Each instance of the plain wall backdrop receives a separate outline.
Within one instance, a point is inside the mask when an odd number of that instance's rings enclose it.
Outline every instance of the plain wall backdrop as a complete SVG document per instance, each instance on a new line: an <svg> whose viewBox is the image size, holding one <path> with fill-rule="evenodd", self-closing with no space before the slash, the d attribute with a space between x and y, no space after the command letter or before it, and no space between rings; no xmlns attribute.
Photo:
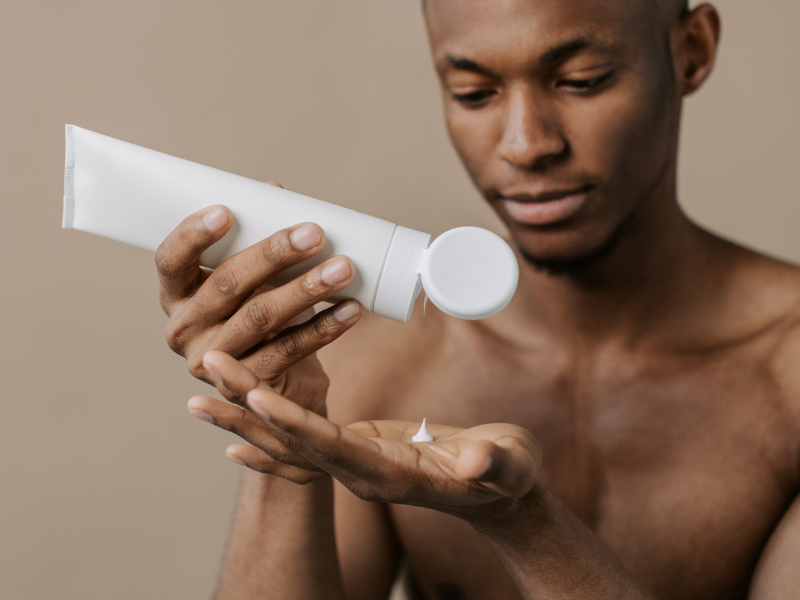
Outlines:
<svg viewBox="0 0 800 600"><path fill-rule="evenodd" d="M223 455L233 437L187 415L187 398L210 389L188 376L184 360L170 352L163 338L167 319L159 307L153 254L79 232L61 230L65 122L253 178L278 180L291 189L436 234L466 224L501 229L470 184L447 141L418 1L239 0L235 2L172 0L38 2L6 0L0 6L0 281L0 365L3 391L0 430L0 598L78 600L209 597L214 584L234 504L239 468ZM797 163L800 156L799 79L794 76L800 51L800 4L795 0L718 0L725 30L717 70L704 90L686 102L680 176L680 201L695 219L723 235L788 260L800 260Z"/></svg>

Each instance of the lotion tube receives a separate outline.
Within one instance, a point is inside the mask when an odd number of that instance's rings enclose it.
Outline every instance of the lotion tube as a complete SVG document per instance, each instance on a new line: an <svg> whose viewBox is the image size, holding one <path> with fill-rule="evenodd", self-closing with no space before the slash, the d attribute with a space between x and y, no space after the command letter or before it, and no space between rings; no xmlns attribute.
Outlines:
<svg viewBox="0 0 800 600"><path fill-rule="evenodd" d="M286 271L273 282L277 285L295 278L335 254L347 255L356 265L355 281L331 301L354 298L360 302L365 310L405 322L410 315L375 310L375 301L386 258L398 227L390 222L243 177L138 146L68 124L65 129L67 141L63 227L77 229L153 251L186 216L208 206L218 204L228 207L234 216L234 225L227 235L202 255L201 264L214 269L226 259L282 229L307 221L316 223L324 230L327 242L325 248L312 258ZM430 243L430 235L405 229L403 239L411 237L422 252Z"/></svg>
<svg viewBox="0 0 800 600"><path fill-rule="evenodd" d="M72 228L154 251L185 217L210 205L220 204L229 208L235 220L230 231L201 256L201 265L214 269L231 256L285 228L304 222L316 222L325 232L327 242L322 252L270 280L275 286L290 281L335 254L348 256L356 266L356 276L352 284L330 299L334 303L350 297L358 300L366 311L407 323L423 284L432 302L446 313L462 319L482 319L501 311L509 302L517 286L518 268L515 256L506 243L496 235L480 228L464 227L449 231L430 244L431 236L377 218L253 180L132 144L67 124L63 228Z"/></svg>

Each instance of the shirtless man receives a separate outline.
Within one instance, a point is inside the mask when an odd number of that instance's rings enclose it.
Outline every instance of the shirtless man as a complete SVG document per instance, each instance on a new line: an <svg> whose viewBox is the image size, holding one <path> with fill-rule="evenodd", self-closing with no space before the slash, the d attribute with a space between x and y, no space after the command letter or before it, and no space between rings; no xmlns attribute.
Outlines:
<svg viewBox="0 0 800 600"><path fill-rule="evenodd" d="M405 325L363 314L354 300L331 308L301 324L283 328L295 317L352 282L353 263L337 257L275 291L263 285L271 275L318 252L325 236L315 225L297 225L239 254L210 275L197 266L198 255L231 227L230 213L211 208L185 220L157 253L171 347L187 357L192 372L250 411L206 397L190 399L190 412L251 442L229 447L228 457L247 466L217 599L384 599L404 559L415 596L433 600L538 598L779 599L800 597L800 271L732 244L695 226L676 202L676 159L682 98L698 89L712 70L720 31L718 13L706 4L691 11L679 0L429 0L425 9L435 66L440 76L450 136L476 185L507 225L521 264L520 288L508 309L479 323L455 320L430 307ZM408 440L427 416L435 442L415 444ZM324 372L314 353L353 328L320 354Z"/></svg>

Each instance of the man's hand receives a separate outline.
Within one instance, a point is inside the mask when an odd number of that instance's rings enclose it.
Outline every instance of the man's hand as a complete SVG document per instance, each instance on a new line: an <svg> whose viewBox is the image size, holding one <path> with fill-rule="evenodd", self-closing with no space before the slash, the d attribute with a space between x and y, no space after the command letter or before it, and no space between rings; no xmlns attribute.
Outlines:
<svg viewBox="0 0 800 600"><path fill-rule="evenodd" d="M356 270L348 257L333 257L292 282L275 289L265 284L270 278L318 253L325 245L324 233L318 225L307 223L283 230L230 258L212 272L199 267L200 254L226 234L234 220L226 207L216 206L198 212L184 220L161 245L155 256L161 283L160 303L170 318L167 330L168 343L173 350L187 358L193 376L218 386L225 397L235 402L243 399L215 382L202 363L202 357L208 350L217 349L243 360L250 370L288 397L318 412L323 412L327 380L317 360L306 360L317 350L340 336L358 320L362 310L356 301L348 301L314 316L303 324L283 329L316 304L343 289L352 282Z"/></svg>
<svg viewBox="0 0 800 600"><path fill-rule="evenodd" d="M431 424L427 428L435 440L421 443L411 442L420 422L370 421L342 427L276 393L238 361L221 352L211 352L205 357L228 386L246 399L250 417L244 422L227 409L246 412L211 398L195 397L188 402L190 410L202 405L216 425L238 434L255 446L231 446L227 452L245 466L302 483L325 472L333 476L358 497L370 501L421 506L463 518L481 533L511 574L523 598L608 598L653 599L588 527L545 485L540 474L542 453L531 433L515 425L497 424L462 429ZM276 443L320 472L308 473L275 451Z"/></svg>
<svg viewBox="0 0 800 600"><path fill-rule="evenodd" d="M278 288L265 284L270 278L318 253L325 245L324 231L314 223L301 224L281 231L230 258L213 271L201 268L199 263L202 253L226 234L234 221L226 207L214 206L189 216L168 236L155 255L161 284L160 303L170 318L167 330L167 340L172 349L186 358L191 374L216 386L225 397L235 403L244 404L244 397L225 385L202 357L210 350L220 350L240 359L252 373L288 398L317 413L324 414L328 380L314 353L340 336L356 323L361 314L359 302L348 300L313 316L313 306L345 288L353 281L356 269L348 257L334 256L296 279ZM315 470L313 466L283 448L280 455L288 463ZM198 407L194 416L208 420L208 416Z"/></svg>
<svg viewBox="0 0 800 600"><path fill-rule="evenodd" d="M213 365L227 385L246 398L252 413L246 424L236 422L237 415L226 409L224 404L209 398L197 397L190 400L190 408L203 405L218 426L232 431L273 456L266 465L262 455L239 445L229 447L229 456L235 455L241 463L262 472L271 472L292 479L281 459L263 440L277 439L281 444L319 469L335 477L356 495L366 500L422 506L466 517L498 512L504 504L510 507L540 482L541 452L531 433L520 427L504 424L487 425L466 429L430 424L427 428L435 440L429 443L415 443L410 440L420 426L420 422L380 421L363 422L343 427L286 399L255 376L241 363L222 353L212 351L205 360Z"/></svg>

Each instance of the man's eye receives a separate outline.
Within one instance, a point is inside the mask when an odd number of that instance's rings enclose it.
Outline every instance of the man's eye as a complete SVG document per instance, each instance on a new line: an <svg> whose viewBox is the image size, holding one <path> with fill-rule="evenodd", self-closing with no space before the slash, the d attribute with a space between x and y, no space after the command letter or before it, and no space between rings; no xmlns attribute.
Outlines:
<svg viewBox="0 0 800 600"><path fill-rule="evenodd" d="M476 108L486 103L490 97L495 94L495 90L482 90L466 94L457 94L455 93L451 94L452 99L470 108Z"/></svg>
<svg viewBox="0 0 800 600"><path fill-rule="evenodd" d="M594 78L578 80L562 80L556 85L559 87L567 87L574 91L581 93L591 92L611 79L615 73L610 72Z"/></svg>

